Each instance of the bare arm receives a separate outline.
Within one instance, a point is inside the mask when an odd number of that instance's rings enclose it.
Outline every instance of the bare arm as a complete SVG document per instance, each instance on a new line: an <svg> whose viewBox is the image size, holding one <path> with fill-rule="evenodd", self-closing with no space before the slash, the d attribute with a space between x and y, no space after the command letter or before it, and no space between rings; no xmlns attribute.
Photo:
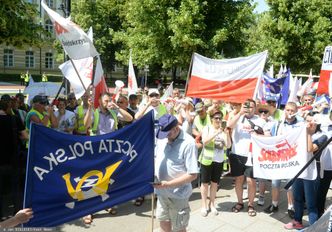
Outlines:
<svg viewBox="0 0 332 232"><path fill-rule="evenodd" d="M14 217L10 218L9 219L2 222L0 222L0 228L5 228L14 227L20 224L28 222L33 216L33 212L31 208L25 208L27 209L23 209L19 211L18 211Z"/></svg>
<svg viewBox="0 0 332 232"><path fill-rule="evenodd" d="M185 174L179 177L169 181L161 181L161 184L157 185L154 185L155 188L174 188L180 186L184 184L189 183L197 178L197 174L191 174L185 173Z"/></svg>

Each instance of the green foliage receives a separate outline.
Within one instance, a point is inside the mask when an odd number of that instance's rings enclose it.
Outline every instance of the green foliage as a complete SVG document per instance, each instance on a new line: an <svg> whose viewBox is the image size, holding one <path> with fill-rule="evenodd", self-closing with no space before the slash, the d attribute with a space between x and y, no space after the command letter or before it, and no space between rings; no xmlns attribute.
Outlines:
<svg viewBox="0 0 332 232"><path fill-rule="evenodd" d="M43 29L39 24L39 19L37 10L35 5L19 0L2 0L0 6L0 44L2 43L12 45L17 47L21 47L25 45L40 45L41 41L41 33L45 33Z"/></svg>
<svg viewBox="0 0 332 232"><path fill-rule="evenodd" d="M294 1L282 0L267 0L270 10L259 16L257 26L252 28L248 31L250 35L250 39L248 49L249 52L256 52L269 49L269 62L275 65L285 64L292 69L293 72L309 72L311 67L317 73L321 66L322 55L326 45L331 45L332 35L332 1L328 0L298 0Z"/></svg>
<svg viewBox="0 0 332 232"><path fill-rule="evenodd" d="M124 63L128 63L129 50L132 49L133 63L142 68L145 64L154 65L160 65L167 70L173 69L177 67L188 68L191 56L193 52L198 52L204 55L212 57L234 57L240 55L244 55L247 38L246 29L254 23L253 6L251 6L249 0L235 1L195 0L127 0L124 3L120 11L122 26L121 30L115 31L113 41L122 45L122 49L116 52L116 58Z"/></svg>
<svg viewBox="0 0 332 232"><path fill-rule="evenodd" d="M117 48L112 41L112 35L114 30L120 30L119 9L121 6L121 0L104 0L92 1L79 0L75 1L72 1L72 11L71 15L73 21L77 23L83 30L87 31L91 27L93 28L94 44L97 50L101 55L102 62L104 68L108 71L112 70L115 61L115 57L114 53Z"/></svg>

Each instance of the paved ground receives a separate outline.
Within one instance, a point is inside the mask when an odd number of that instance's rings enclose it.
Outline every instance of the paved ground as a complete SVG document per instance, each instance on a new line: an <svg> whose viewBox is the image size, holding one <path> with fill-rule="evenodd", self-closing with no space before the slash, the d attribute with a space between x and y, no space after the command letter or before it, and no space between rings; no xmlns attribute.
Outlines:
<svg viewBox="0 0 332 232"><path fill-rule="evenodd" d="M228 177L222 179L220 186L221 188L217 194L217 201L220 212L218 217L210 214L205 218L200 215L200 193L198 188L195 188L190 201L192 211L188 231L191 232L216 232L220 231L231 232L238 232L242 231L249 232L263 232L267 231L271 232L284 231L283 224L291 221L287 214L287 199L285 189L281 193L281 200L278 212L272 215L268 215L261 211L270 204L270 192L266 193L265 207L256 206L257 213L257 217L249 217L246 211L246 206L244 211L236 214L231 212L231 208L236 201L235 191L232 182L232 178ZM117 215L112 216L105 211L102 211L96 214L93 223L89 226L85 226L80 219L57 228L57 231L69 232L80 231L99 231L140 232L152 231L151 208L151 200L146 200L141 207L136 207L131 203L127 203L119 206ZM158 222L154 219L154 232L159 231L158 226ZM332 191L330 190L328 196L329 203L332 203ZM306 214L304 220L304 225L308 225L308 219Z"/></svg>

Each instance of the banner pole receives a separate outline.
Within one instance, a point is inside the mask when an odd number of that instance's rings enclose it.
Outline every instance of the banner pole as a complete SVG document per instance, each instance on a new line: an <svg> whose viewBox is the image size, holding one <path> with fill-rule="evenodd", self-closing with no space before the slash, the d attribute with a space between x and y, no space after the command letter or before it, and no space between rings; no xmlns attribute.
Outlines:
<svg viewBox="0 0 332 232"><path fill-rule="evenodd" d="M84 84L83 83L83 82L77 69L72 59L70 57L70 61L72 65L73 66L76 73L86 93L87 90Z"/></svg>
<svg viewBox="0 0 332 232"><path fill-rule="evenodd" d="M332 141L332 137L325 142L325 143L321 145L317 151L315 151L312 157L294 177L285 185L284 189L287 190L288 190L302 173L318 156L330 143Z"/></svg>
<svg viewBox="0 0 332 232"><path fill-rule="evenodd" d="M188 72L187 79L185 87L185 94L184 95L186 96L188 85L189 79L191 74L192 68L193 63L194 53L192 55L190 64Z"/></svg>
<svg viewBox="0 0 332 232"><path fill-rule="evenodd" d="M151 201L152 199L151 205L152 209L151 222L152 223L151 226L151 232L153 232L154 228L154 216L155 212L153 211L155 211L154 207L155 209L154 205L155 199L155 194L154 191L151 195Z"/></svg>

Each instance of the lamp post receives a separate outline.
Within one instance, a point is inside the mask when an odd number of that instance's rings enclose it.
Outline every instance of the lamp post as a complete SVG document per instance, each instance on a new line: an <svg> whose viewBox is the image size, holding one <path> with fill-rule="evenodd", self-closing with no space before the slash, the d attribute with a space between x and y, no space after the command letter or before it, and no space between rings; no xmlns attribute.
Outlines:
<svg viewBox="0 0 332 232"><path fill-rule="evenodd" d="M145 76L145 83L144 87L148 86L147 85L147 79L149 70L149 66L147 65L146 64L144 68Z"/></svg>

